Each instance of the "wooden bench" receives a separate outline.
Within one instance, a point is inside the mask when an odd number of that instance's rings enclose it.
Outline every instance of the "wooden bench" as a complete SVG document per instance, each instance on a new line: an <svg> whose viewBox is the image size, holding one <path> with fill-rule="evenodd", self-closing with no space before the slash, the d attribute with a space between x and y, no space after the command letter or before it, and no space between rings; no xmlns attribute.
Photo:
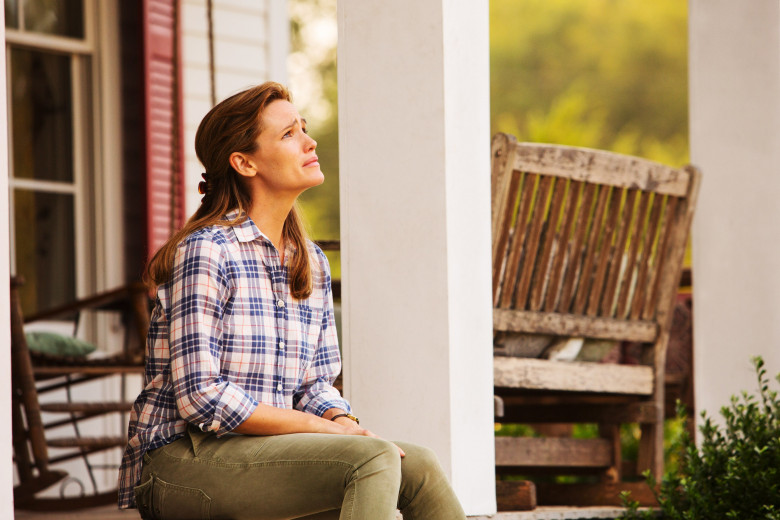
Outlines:
<svg viewBox="0 0 780 520"><path fill-rule="evenodd" d="M640 365L556 361L494 355L494 383L499 401L497 421L523 423L598 423L600 438L588 439L544 437L496 437L496 461L498 473L510 471L523 475L546 473L576 475L592 472L600 476L600 483L554 488L537 484L539 504L559 505L620 504L616 493L627 487L642 495L637 485L622 484L619 424L636 422L642 426L637 468L660 476L663 466L664 365L672 315L700 178L699 172L691 166L677 169L635 157L566 146L519 143L511 135L497 134L492 143L492 205L494 325L495 335L548 335L557 338L586 338L643 344Z"/></svg>

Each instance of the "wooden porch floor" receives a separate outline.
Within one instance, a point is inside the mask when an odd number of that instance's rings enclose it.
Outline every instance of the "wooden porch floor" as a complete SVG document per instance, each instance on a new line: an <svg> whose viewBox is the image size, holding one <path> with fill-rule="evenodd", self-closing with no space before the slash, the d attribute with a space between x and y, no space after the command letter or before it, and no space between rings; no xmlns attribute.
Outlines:
<svg viewBox="0 0 780 520"><path fill-rule="evenodd" d="M493 515L468 517L472 520L559 520L616 519L624 510L618 507L588 507L578 508L556 507L538 507L535 511L515 512L504 512ZM69 512L35 512L16 510L15 515L15 520L136 520L140 518L136 510L119 511L114 505Z"/></svg>

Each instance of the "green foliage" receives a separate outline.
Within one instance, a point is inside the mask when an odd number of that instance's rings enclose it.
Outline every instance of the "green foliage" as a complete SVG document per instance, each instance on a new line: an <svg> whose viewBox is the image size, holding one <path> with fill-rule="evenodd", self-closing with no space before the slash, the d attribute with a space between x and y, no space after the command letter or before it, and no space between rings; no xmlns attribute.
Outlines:
<svg viewBox="0 0 780 520"><path fill-rule="evenodd" d="M505 131L523 140L587 146L642 156L672 165L684 164L688 158L687 53L687 2L676 0L490 0L491 132ZM324 24L335 26L335 0L291 0L291 82L295 101L310 124L310 132L318 142L318 153L326 180L324 185L303 193L301 203L315 239L339 238L338 138L335 40L319 39Z"/></svg>
<svg viewBox="0 0 780 520"><path fill-rule="evenodd" d="M687 103L687 4L678 0L590 0L586 2L569 0L491 0L490 27L492 132L502 131L514 134L522 140L593 147L642 156L672 165L687 163L688 108Z"/></svg>
<svg viewBox="0 0 780 520"><path fill-rule="evenodd" d="M638 502L631 499L629 491L621 491L619 497L626 510L619 520L643 520L652 519L656 516L652 510L647 509L640 511Z"/></svg>
<svg viewBox="0 0 780 520"><path fill-rule="evenodd" d="M308 131L318 143L317 152L325 180L323 185L306 191L298 200L310 229L310 235L316 239L339 239L339 182L337 98L336 38L326 36L336 31L336 0L291 0L289 4L291 24L290 84L295 103L308 123ZM340 258L328 253L331 264L331 272L336 277L340 277Z"/></svg>
<svg viewBox="0 0 780 520"><path fill-rule="evenodd" d="M732 397L730 405L721 408L722 426L702 413L701 441L699 449L684 430L680 442L680 467L678 473L669 473L662 479L657 497L665 519L674 520L727 519L749 520L754 519L780 520L780 402L777 391L771 390L763 360L758 356L752 360L756 368L759 390L758 397L744 392L738 397ZM654 489L657 483L648 474L648 482ZM639 518L634 515L623 518Z"/></svg>

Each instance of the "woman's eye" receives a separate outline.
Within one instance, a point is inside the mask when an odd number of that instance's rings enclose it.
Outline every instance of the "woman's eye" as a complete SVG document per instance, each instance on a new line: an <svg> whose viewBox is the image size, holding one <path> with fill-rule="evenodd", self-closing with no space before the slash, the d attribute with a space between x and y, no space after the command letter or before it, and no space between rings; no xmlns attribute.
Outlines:
<svg viewBox="0 0 780 520"><path fill-rule="evenodd" d="M286 132L283 137L291 137L292 135L292 130L290 130Z"/></svg>
<svg viewBox="0 0 780 520"><path fill-rule="evenodd" d="M303 133L308 134L308 130L306 128L302 128Z"/></svg>

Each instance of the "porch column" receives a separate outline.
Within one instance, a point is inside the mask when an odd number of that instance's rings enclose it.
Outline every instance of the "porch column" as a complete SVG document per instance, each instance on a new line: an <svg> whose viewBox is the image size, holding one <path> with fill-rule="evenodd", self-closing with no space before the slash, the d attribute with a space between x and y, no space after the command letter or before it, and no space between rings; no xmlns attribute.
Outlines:
<svg viewBox="0 0 780 520"><path fill-rule="evenodd" d="M772 377L780 371L780 206L780 55L780 4L775 0L736 2L725 0L689 0L691 161L702 169L703 178L693 231L694 289L695 384L697 408L717 417L721 406L728 405L730 396L744 390L755 392L757 387L749 357L761 354Z"/></svg>
<svg viewBox="0 0 780 520"><path fill-rule="evenodd" d="M492 384L492 343L490 189L488 1L426 0L340 0L338 4L339 34L338 57L344 358L345 390L364 426L383 437L419 443L435 449L468 514L484 514L496 511L495 496Z"/></svg>
<svg viewBox="0 0 780 520"><path fill-rule="evenodd" d="M4 420L0 421L0 461L4 461L0 466L0 518L14 518L13 499L12 428L11 393L10 283L10 261L8 251L10 252L8 182L8 136L6 76L6 56L5 51L0 58L0 144L0 196L0 249L5 253L0 256L0 344L2 348L0 352L0 415ZM4 11L0 11L0 33L5 41Z"/></svg>

